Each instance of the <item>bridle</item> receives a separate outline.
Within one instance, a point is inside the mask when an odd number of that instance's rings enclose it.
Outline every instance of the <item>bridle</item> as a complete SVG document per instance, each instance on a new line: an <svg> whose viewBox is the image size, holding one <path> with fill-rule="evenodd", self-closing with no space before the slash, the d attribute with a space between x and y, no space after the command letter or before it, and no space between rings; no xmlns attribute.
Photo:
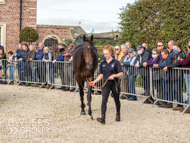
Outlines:
<svg viewBox="0 0 190 143"><path fill-rule="evenodd" d="M89 63L91 66L93 64L94 56L94 54L92 54L92 62L88 62L86 59L85 52L84 53L85 48L83 46L83 57L85 61L85 64ZM93 52L94 48L93 47L92 49L88 44L87 48L91 48L92 50Z"/></svg>

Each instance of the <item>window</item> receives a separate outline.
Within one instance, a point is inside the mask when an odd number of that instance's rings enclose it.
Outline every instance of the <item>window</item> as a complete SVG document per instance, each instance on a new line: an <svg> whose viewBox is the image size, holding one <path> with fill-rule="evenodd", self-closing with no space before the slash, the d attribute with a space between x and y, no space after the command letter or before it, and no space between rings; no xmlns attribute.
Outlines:
<svg viewBox="0 0 190 143"><path fill-rule="evenodd" d="M3 45L3 28L4 27L0 26L0 45ZM2 0L0 0L0 1L1 1Z"/></svg>
<svg viewBox="0 0 190 143"><path fill-rule="evenodd" d="M1 44L4 48L4 49L6 53L6 23L4 23L0 22L0 46Z"/></svg>
<svg viewBox="0 0 190 143"><path fill-rule="evenodd" d="M5 0L0 0L0 4L5 4Z"/></svg>

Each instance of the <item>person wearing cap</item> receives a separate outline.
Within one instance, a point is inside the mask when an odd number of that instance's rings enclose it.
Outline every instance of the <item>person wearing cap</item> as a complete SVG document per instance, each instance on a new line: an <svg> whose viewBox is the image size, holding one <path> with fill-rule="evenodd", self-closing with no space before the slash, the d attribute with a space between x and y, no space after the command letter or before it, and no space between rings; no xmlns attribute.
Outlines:
<svg viewBox="0 0 190 143"><path fill-rule="evenodd" d="M131 48L128 50L128 54L124 60L124 63L123 64L125 65L127 72L128 70L129 85L128 83L129 88L129 92L132 94L135 94L135 84L136 78L139 73L138 68L134 67L135 64L134 63L136 59L136 54L133 48ZM137 100L137 97L133 95L129 95L131 96L126 100L128 100L132 101Z"/></svg>
<svg viewBox="0 0 190 143"><path fill-rule="evenodd" d="M115 59L119 61L120 61L123 56L123 51L122 53L119 46L115 46L115 51L116 55L115 53Z"/></svg>
<svg viewBox="0 0 190 143"><path fill-rule="evenodd" d="M71 83L71 85L74 86L74 77L73 73L74 75L72 64L66 64L65 62L64 67L64 77L65 83L66 85L70 85L70 81ZM67 47L68 46L65 50L65 52L63 56L64 56L64 61L66 62L70 62L72 55L73 57L73 52L74 48L73 44L71 40L67 40L66 43ZM66 87L66 88L62 90L66 91L70 90L72 93L75 89L74 88L70 89Z"/></svg>
<svg viewBox="0 0 190 143"><path fill-rule="evenodd" d="M142 45L138 45L137 50L138 55L135 61L135 67L138 68L139 68L139 72L143 80L143 87L145 92L145 96L150 96L150 79L149 72L149 68L143 67L143 63L150 60L151 56L145 49ZM148 98L145 102L145 103L149 103L149 102Z"/></svg>
<svg viewBox="0 0 190 143"><path fill-rule="evenodd" d="M44 55L42 59L42 62L43 60L46 64L46 68L50 69L49 70L49 79L50 85L49 83L46 87L48 90L51 86L51 89L54 89L54 84L53 86L54 82L54 66L52 62L53 60L53 56L51 52L50 52L48 47L44 47Z"/></svg>

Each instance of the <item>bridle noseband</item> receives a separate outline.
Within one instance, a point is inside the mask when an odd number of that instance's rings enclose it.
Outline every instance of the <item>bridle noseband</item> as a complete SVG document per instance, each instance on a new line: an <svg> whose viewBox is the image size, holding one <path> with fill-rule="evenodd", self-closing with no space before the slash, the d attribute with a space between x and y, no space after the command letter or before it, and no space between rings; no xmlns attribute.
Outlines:
<svg viewBox="0 0 190 143"><path fill-rule="evenodd" d="M92 62L88 62L86 59L85 52L84 53L85 48L83 46L83 57L85 61L85 64L89 63L91 66L93 64L94 56L94 54L92 54ZM87 48L91 48L92 49L92 52L94 48L92 48L88 45Z"/></svg>

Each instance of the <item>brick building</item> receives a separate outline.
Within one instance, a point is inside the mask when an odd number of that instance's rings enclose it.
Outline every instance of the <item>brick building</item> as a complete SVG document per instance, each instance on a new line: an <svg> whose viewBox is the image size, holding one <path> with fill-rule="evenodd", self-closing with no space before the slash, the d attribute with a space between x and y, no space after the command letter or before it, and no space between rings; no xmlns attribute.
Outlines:
<svg viewBox="0 0 190 143"><path fill-rule="evenodd" d="M53 39L59 43L63 42L64 44L65 40L70 39L74 41L77 37L87 33L79 26L65 26L45 25L37 25L36 21L37 15L37 0L0 0L0 45L4 46L5 50L6 53L11 50L15 52L18 47L19 41L20 43L19 36L20 30L26 27L31 27L37 30L39 35L39 40L34 44L38 44L40 42L44 42L49 39Z"/></svg>

